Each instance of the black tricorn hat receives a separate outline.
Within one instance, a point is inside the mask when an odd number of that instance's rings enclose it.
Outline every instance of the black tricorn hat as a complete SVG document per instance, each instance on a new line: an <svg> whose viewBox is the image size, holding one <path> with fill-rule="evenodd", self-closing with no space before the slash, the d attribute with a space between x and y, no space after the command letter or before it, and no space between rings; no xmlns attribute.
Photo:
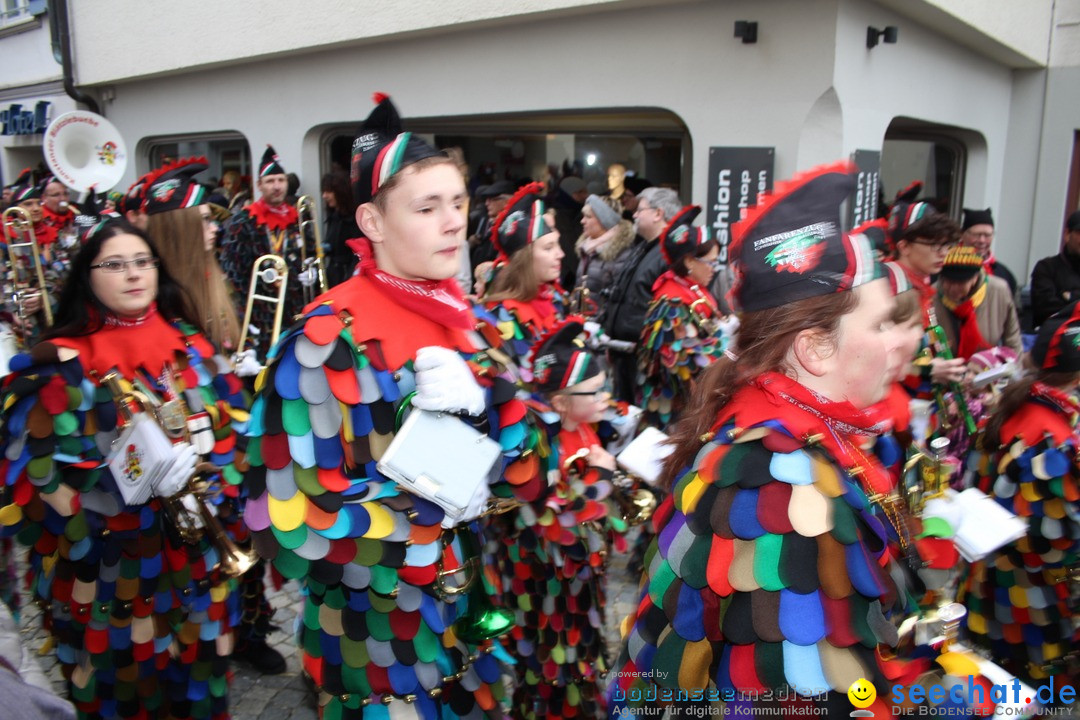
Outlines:
<svg viewBox="0 0 1080 720"><path fill-rule="evenodd" d="M542 196L545 190L543 183L530 183L517 191L494 221L491 236L492 244L500 254L507 259L540 237L552 231L544 219L545 205Z"/></svg>
<svg viewBox="0 0 1080 720"><path fill-rule="evenodd" d="M733 302L743 311L762 310L821 295L849 290L883 276L883 271L875 256L872 240L864 235L842 233L840 207L854 189L854 164L844 161L811 170L777 186L774 192L767 195L733 227L734 240L732 250L736 279L730 295Z"/></svg>
<svg viewBox="0 0 1080 720"><path fill-rule="evenodd" d="M1040 328L1030 356L1038 368L1046 371L1067 373L1080 371L1080 302L1074 302L1043 322Z"/></svg>
<svg viewBox="0 0 1080 720"><path fill-rule="evenodd" d="M407 166L425 158L446 155L411 133L403 131L401 118L387 95L377 92L373 97L376 107L363 122L353 143L350 175L353 186L353 198L359 206L370 201L389 178Z"/></svg>
<svg viewBox="0 0 1080 720"><path fill-rule="evenodd" d="M604 370L586 346L584 340L584 319L578 316L569 316L560 324L544 335L534 344L527 357L526 364L531 366L535 389L545 394L565 389L593 377Z"/></svg>

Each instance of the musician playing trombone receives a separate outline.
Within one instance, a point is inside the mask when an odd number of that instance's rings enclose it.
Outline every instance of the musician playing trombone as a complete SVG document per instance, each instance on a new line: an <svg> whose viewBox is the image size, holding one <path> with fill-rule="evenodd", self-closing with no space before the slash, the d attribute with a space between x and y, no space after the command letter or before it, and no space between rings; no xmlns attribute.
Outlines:
<svg viewBox="0 0 1080 720"><path fill-rule="evenodd" d="M210 528L225 526L241 538L244 532L237 510L247 417L241 384L186 311L180 292L148 236L123 220L106 218L92 227L75 262L59 303L55 326L28 353L17 356L4 387L0 468L0 528L30 546L32 591L43 607L43 623L53 639L70 696L82 718L227 718L228 661L241 608L231 568L236 557Z"/></svg>
<svg viewBox="0 0 1080 720"><path fill-rule="evenodd" d="M252 274L257 258L267 254L283 257L288 269L287 289L284 294L283 316L287 327L304 306L304 286L314 287L318 277L302 268L302 255L313 257L314 249L301 251L301 243L312 243L307 237L302 239L296 207L287 203L288 181L286 172L272 146L268 145L259 163L257 184L260 198L234 214L223 226L219 257L237 299L241 301L248 296ZM248 337L260 363L265 361L270 348L275 309L264 302L253 305ZM270 288L264 288L264 294L276 295L275 285L272 293ZM242 304L239 313L243 316Z"/></svg>
<svg viewBox="0 0 1080 720"><path fill-rule="evenodd" d="M67 266L62 259L67 257L64 251L56 252L58 235L56 229L45 222L41 200L44 187L52 178L34 184L30 168L23 171L15 185L12 197L13 207L4 212L3 237L6 249L4 275L4 312L23 346L28 345L50 324L52 307L66 274ZM43 294L51 300L47 313L45 307ZM40 264L40 276L36 271Z"/></svg>
<svg viewBox="0 0 1080 720"><path fill-rule="evenodd" d="M352 180L361 237L350 242L359 257L358 273L314 301L273 350L251 413L246 520L255 536L255 548L286 577L301 579L307 594L298 636L304 668L316 686L322 718L448 717L503 717L502 661L507 655L497 640L470 640L460 622L480 602L474 595L452 596L443 579L478 559L466 553L471 524L487 509L489 492L532 501L546 493L545 456L515 390L497 329L481 309L478 317L455 281L464 244L466 187L455 161L402 128L398 113L387 97L379 94L352 147ZM472 427L498 443L497 481L478 483L453 514L384 474L377 465L399 433L398 422L410 406ZM434 450L422 457L430 474L440 471L440 454Z"/></svg>

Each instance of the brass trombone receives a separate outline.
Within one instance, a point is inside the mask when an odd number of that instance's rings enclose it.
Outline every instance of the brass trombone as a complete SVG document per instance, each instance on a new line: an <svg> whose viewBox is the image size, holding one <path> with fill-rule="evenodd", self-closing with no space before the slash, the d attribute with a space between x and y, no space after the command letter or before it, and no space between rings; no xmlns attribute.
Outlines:
<svg viewBox="0 0 1080 720"><path fill-rule="evenodd" d="M23 282L19 268L19 259L13 251L22 248L29 248L40 295L42 310L47 328L53 324L53 317L45 279L40 250L29 214L23 207L15 206L4 211L2 216L6 243L6 270L8 275L6 279L10 284L11 296L15 306L15 313L25 331L28 318L25 312L25 296L31 288L29 281Z"/></svg>
<svg viewBox="0 0 1080 720"><path fill-rule="evenodd" d="M305 272L315 272L320 293L325 293L328 289L325 268L325 263L321 232L315 216L315 205L311 196L305 195L299 197L296 203L300 241L301 270ZM310 226L314 245L315 258L307 258L307 230ZM304 305L308 304L314 299L315 295L311 285L303 285L303 291Z"/></svg>
<svg viewBox="0 0 1080 720"><path fill-rule="evenodd" d="M252 568L258 559L254 552L241 550L227 534L208 502L210 495L209 484L199 476L198 469L185 488L172 496L160 499L162 508L169 517L181 540L192 545L206 537L217 553L219 561L217 567L227 577L238 577ZM115 402L124 425L130 423L138 412L147 412L167 436L175 436L177 432L187 435L186 414L172 403L156 402L143 392L125 389L118 374L110 371L102 380ZM184 501L187 496L192 496L197 511L192 511ZM139 411L133 410L133 405L138 407Z"/></svg>
<svg viewBox="0 0 1080 720"><path fill-rule="evenodd" d="M283 317L285 296L287 291L288 268L284 259L280 256L272 254L265 254L256 259L253 265L241 331L237 349L238 354L244 351L249 331L253 307L256 300L275 304L275 313L268 347L273 347L279 336ZM266 285L278 283L276 295L258 294L257 289L260 281Z"/></svg>

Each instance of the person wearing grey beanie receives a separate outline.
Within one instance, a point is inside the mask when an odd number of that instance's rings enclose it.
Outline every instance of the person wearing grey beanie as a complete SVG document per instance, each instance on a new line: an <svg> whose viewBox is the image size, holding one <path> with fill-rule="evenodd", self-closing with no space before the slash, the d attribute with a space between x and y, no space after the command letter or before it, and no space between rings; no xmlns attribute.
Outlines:
<svg viewBox="0 0 1080 720"><path fill-rule="evenodd" d="M592 210L593 214L605 231L609 230L617 225L621 218L621 214L617 211L601 197L592 193L586 200L586 205Z"/></svg>
<svg viewBox="0 0 1080 720"><path fill-rule="evenodd" d="M583 207L581 224L583 232L576 244L577 254L580 258L577 275L577 286L585 285L594 306L583 311L588 315L599 314L607 298L606 291L611 288L629 258L635 235L632 223L621 218L622 205L614 198L589 195Z"/></svg>

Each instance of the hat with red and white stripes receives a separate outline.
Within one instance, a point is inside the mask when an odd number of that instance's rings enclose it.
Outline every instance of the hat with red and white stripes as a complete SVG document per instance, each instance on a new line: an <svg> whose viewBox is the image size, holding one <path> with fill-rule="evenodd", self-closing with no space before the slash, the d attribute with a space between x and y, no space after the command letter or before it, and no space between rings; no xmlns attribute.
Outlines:
<svg viewBox="0 0 1080 720"><path fill-rule="evenodd" d="M377 92L373 97L376 107L362 124L353 143L350 174L353 187L353 199L359 205L370 202L389 178L406 167L424 158L446 155L410 132L404 132L399 114L387 95Z"/></svg>
<svg viewBox="0 0 1080 720"><path fill-rule="evenodd" d="M152 215L173 210L195 207L205 202L207 191L205 187L194 180L194 176L208 168L207 158L201 157L184 159L164 166L145 180L145 213Z"/></svg>

